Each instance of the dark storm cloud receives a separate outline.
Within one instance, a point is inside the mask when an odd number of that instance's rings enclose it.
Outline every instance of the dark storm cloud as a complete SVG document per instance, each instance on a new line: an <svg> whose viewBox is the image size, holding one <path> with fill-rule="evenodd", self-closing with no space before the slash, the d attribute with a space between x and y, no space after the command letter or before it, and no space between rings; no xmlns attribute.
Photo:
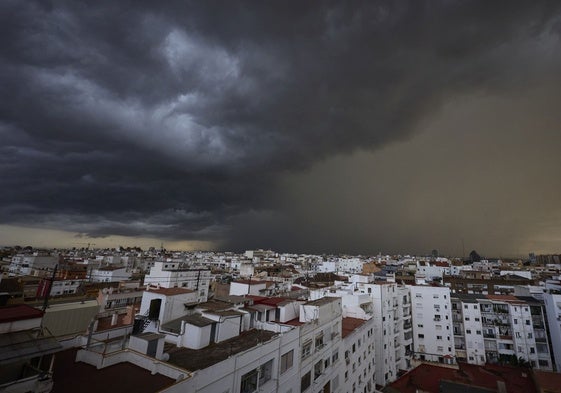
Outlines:
<svg viewBox="0 0 561 393"><path fill-rule="evenodd" d="M555 2L373 2L357 9L334 1L318 4L307 2L171 2L159 8L148 2L109 1L96 3L95 7L81 2L37 2L5 1L0 7L0 130L1 142L0 175L5 192L0 195L0 219L3 223L43 225L98 236L114 234L200 239L226 240L244 218L262 215L264 231L275 215L271 199L279 172L296 171L336 154L380 147L389 142L409 137L418 123L451 96L473 92L511 92L523 89L536 73L549 72L552 59L556 61L560 16ZM244 242L227 243L233 247Z"/></svg>

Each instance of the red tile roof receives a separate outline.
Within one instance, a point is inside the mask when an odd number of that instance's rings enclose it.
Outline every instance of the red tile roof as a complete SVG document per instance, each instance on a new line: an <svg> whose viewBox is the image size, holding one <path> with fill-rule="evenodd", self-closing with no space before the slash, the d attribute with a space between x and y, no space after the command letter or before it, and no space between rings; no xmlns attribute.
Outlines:
<svg viewBox="0 0 561 393"><path fill-rule="evenodd" d="M501 301L512 303L524 304L527 303L514 296L510 295L486 295L487 299Z"/></svg>
<svg viewBox="0 0 561 393"><path fill-rule="evenodd" d="M347 318L342 318L342 337L344 338L346 337L355 330L367 321L360 319L356 318L346 317Z"/></svg>
<svg viewBox="0 0 561 393"><path fill-rule="evenodd" d="M398 391L404 393L414 393L420 390L431 393L440 393L440 382L444 380L453 382L496 391L497 389L497 382L504 382L509 393L535 393L536 391L528 370L522 368L496 365L490 365L480 366L463 363L459 363L460 370L452 368L444 367L436 365L422 364L404 375L388 386Z"/></svg>
<svg viewBox="0 0 561 393"><path fill-rule="evenodd" d="M557 393L561 393L561 373L555 372L549 372L534 370L533 369L534 379L538 388L545 392Z"/></svg>
<svg viewBox="0 0 561 393"><path fill-rule="evenodd" d="M180 295L182 294L193 293L194 291L189 289L183 288L159 288L159 289L150 287L152 288L146 290L146 292L151 292L160 294L168 296Z"/></svg>
<svg viewBox="0 0 561 393"><path fill-rule="evenodd" d="M285 298L277 297L269 297L259 301L255 300L254 299L254 304L262 304L276 307L279 304L285 301L286 300Z"/></svg>
<svg viewBox="0 0 561 393"><path fill-rule="evenodd" d="M37 309L27 305L22 304L20 305L12 305L8 306L0 307L0 323L4 323L16 321L21 320L40 318L43 316L43 312Z"/></svg>
<svg viewBox="0 0 561 393"><path fill-rule="evenodd" d="M300 322L298 317L293 319L288 321L283 324L285 324L293 326L301 326L305 324L305 322Z"/></svg>

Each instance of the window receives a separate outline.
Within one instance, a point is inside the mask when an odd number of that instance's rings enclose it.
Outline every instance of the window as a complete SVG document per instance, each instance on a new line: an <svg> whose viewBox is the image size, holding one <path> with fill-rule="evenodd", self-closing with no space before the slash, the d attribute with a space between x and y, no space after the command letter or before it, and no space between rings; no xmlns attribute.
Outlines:
<svg viewBox="0 0 561 393"><path fill-rule="evenodd" d="M324 361L324 369L328 368L329 367L331 363L331 360L328 356Z"/></svg>
<svg viewBox="0 0 561 393"><path fill-rule="evenodd" d="M470 321L470 317L465 317L465 321Z"/></svg>
<svg viewBox="0 0 561 393"><path fill-rule="evenodd" d="M466 334L471 334L471 330L470 329L466 329Z"/></svg>
<svg viewBox="0 0 561 393"><path fill-rule="evenodd" d="M476 334L479 335L481 335L482 331L481 333L481 330L476 330Z"/></svg>
<svg viewBox="0 0 561 393"><path fill-rule="evenodd" d="M333 351L332 358L332 363L336 363L338 360L338 351L334 352Z"/></svg>
<svg viewBox="0 0 561 393"><path fill-rule="evenodd" d="M248 393L255 392L257 389L257 385L258 369L255 369L243 375L241 381L241 387L240 392L243 393Z"/></svg>
<svg viewBox="0 0 561 393"><path fill-rule="evenodd" d="M311 351L312 343L310 339L309 341L305 342L302 348L301 359L305 359L307 357L311 354Z"/></svg>
<svg viewBox="0 0 561 393"><path fill-rule="evenodd" d="M423 324L417 324L418 328L423 328Z"/></svg>
<svg viewBox="0 0 561 393"><path fill-rule="evenodd" d="M442 340L442 336L438 335L436 337L437 340Z"/></svg>
<svg viewBox="0 0 561 393"><path fill-rule="evenodd" d="M533 334L532 333L528 333L528 338L531 339L533 338Z"/></svg>
<svg viewBox="0 0 561 393"><path fill-rule="evenodd" d="M530 320L525 320L525 324L528 325L530 325Z"/></svg>
<svg viewBox="0 0 561 393"><path fill-rule="evenodd" d="M286 353L281 356L280 365L280 370L281 374L283 373L289 369L293 366L293 360L294 350L290 350L290 351Z"/></svg>
<svg viewBox="0 0 561 393"><path fill-rule="evenodd" d="M308 371L301 379L301 391L303 392L309 388L311 384L311 371Z"/></svg>
<svg viewBox="0 0 561 393"><path fill-rule="evenodd" d="M323 368L323 363L320 359L314 366L314 380L315 380L321 376Z"/></svg>
<svg viewBox="0 0 561 393"><path fill-rule="evenodd" d="M261 366L261 372L259 380L259 385L261 386L263 385L271 379L272 375L273 359L272 359L267 362Z"/></svg>
<svg viewBox="0 0 561 393"><path fill-rule="evenodd" d="M476 316L475 321L479 322L480 320L481 319L477 317Z"/></svg>
<svg viewBox="0 0 561 393"><path fill-rule="evenodd" d="M319 349L321 349L324 345L324 339L323 332L316 336L315 341L315 346L316 350Z"/></svg>
<svg viewBox="0 0 561 393"><path fill-rule="evenodd" d="M468 309L468 305L467 304L463 306L465 307L463 308Z"/></svg>
<svg viewBox="0 0 561 393"><path fill-rule="evenodd" d="M535 348L534 347L530 347L530 353L533 354L535 353Z"/></svg>
<svg viewBox="0 0 561 393"><path fill-rule="evenodd" d="M273 359L272 359L264 364L259 368L254 369L247 373L242 376L240 392L243 393L249 393L253 392L257 390L258 382L260 387L271 379L272 373Z"/></svg>
<svg viewBox="0 0 561 393"><path fill-rule="evenodd" d="M518 324L518 320L516 318L513 320L514 324Z"/></svg>
<svg viewBox="0 0 561 393"><path fill-rule="evenodd" d="M422 339L423 337L424 339L424 334L418 334L418 338Z"/></svg>

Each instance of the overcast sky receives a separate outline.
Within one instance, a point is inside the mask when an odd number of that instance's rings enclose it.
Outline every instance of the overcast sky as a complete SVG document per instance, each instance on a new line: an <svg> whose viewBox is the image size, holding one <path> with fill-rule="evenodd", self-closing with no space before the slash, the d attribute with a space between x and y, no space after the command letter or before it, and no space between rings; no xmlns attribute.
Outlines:
<svg viewBox="0 0 561 393"><path fill-rule="evenodd" d="M499 256L561 251L561 3L533 1L405 1L369 2L359 9L341 2L181 1L163 3L132 1L81 2L7 0L0 3L0 244L75 245L82 243L159 245L236 250L266 248L292 252L401 253L429 253L432 248L453 256L475 249L482 255Z"/></svg>

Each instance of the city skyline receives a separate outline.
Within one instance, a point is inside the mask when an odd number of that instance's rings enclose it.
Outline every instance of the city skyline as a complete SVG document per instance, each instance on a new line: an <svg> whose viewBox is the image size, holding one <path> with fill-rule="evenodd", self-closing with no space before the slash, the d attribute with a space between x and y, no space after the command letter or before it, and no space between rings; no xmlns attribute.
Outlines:
<svg viewBox="0 0 561 393"><path fill-rule="evenodd" d="M506 5L486 2L374 2L357 9L343 4L232 2L227 4L172 2L162 7L113 1L90 7L78 2L42 3L8 1L3 4L0 110L1 159L0 239L3 244L72 247L82 243L149 247L169 243L170 248L232 250L266 248L289 252L366 254L387 253L427 254L433 249L457 257L474 249L484 256L518 256L530 253L555 253L561 250L560 166L561 83L560 5L548 2L510 2Z"/></svg>

